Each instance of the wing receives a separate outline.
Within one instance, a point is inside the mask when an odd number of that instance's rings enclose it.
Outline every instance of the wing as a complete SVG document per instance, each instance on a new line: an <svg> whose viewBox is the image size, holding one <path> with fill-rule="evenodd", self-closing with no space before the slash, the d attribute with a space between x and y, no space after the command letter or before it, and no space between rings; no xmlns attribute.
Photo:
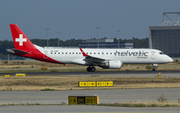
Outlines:
<svg viewBox="0 0 180 113"><path fill-rule="evenodd" d="M79 48L82 54L85 58L85 59L87 62L96 63L100 63L105 61L109 61L110 59L103 58L91 56L85 53L82 49L83 48Z"/></svg>
<svg viewBox="0 0 180 113"><path fill-rule="evenodd" d="M122 62L119 60L110 58L96 57L98 56L94 57L96 56L91 56L87 54L80 48L80 50L82 54L85 58L86 59L82 59L87 63L85 64L88 64L92 66L97 66L101 67L105 69L120 69L122 65Z"/></svg>

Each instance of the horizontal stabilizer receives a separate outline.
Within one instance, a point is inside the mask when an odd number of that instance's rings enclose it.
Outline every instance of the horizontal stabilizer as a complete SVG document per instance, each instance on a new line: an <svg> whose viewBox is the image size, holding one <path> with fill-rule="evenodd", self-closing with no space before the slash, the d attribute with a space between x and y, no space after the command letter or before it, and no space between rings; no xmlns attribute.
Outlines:
<svg viewBox="0 0 180 113"><path fill-rule="evenodd" d="M7 53L13 54L17 53L15 54L28 54L28 52L20 50L14 48L12 49L7 49Z"/></svg>

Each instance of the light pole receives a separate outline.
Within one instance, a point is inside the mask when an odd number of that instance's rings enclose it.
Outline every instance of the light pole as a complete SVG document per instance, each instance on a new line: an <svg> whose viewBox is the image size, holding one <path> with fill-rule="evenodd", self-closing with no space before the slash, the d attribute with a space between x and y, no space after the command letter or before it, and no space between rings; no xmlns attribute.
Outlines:
<svg viewBox="0 0 180 113"><path fill-rule="evenodd" d="M97 29L97 41L98 39L97 44L97 48L99 48L99 40L98 36L99 34L98 29L101 27L96 27Z"/></svg>
<svg viewBox="0 0 180 113"><path fill-rule="evenodd" d="M50 28L45 28L46 31L47 29L47 49L49 45L48 40L48 30L50 30Z"/></svg>
<svg viewBox="0 0 180 113"><path fill-rule="evenodd" d="M58 35L58 48L59 46L59 35L60 31L57 31Z"/></svg>
<svg viewBox="0 0 180 113"><path fill-rule="evenodd" d="M118 50L119 48L119 38L117 38L118 42Z"/></svg>
<svg viewBox="0 0 180 113"><path fill-rule="evenodd" d="M122 30L117 30L118 34L118 39L117 37L118 41L118 49L119 47L119 32Z"/></svg>

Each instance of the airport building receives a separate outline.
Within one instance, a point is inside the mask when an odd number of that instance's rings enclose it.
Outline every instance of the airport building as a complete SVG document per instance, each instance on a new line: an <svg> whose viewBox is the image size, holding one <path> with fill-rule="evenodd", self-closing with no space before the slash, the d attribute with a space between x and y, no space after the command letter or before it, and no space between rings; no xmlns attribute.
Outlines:
<svg viewBox="0 0 180 113"><path fill-rule="evenodd" d="M166 12L164 13L163 14L163 25L159 26L150 26L149 29L149 48L156 49L163 51L163 52L171 57L180 57L180 21L178 19L180 12ZM168 15L169 14L176 14L177 16L177 21L173 21ZM166 17L172 21L165 21L165 17Z"/></svg>
<svg viewBox="0 0 180 113"><path fill-rule="evenodd" d="M98 39L94 39L90 40L86 40L85 42L79 44L79 47L84 48L98 48L98 44L99 46L99 48L119 48L117 47L122 48L133 48L133 43L131 42L121 42L117 43L119 42L114 42L114 39L102 39L96 40Z"/></svg>

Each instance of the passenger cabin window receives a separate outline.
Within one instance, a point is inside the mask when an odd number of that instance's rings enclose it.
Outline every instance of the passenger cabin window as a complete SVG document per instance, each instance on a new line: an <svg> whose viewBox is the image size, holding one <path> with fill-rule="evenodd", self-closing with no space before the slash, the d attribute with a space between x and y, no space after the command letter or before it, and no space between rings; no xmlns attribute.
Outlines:
<svg viewBox="0 0 180 113"><path fill-rule="evenodd" d="M61 53L64 54L64 52Z"/></svg>

